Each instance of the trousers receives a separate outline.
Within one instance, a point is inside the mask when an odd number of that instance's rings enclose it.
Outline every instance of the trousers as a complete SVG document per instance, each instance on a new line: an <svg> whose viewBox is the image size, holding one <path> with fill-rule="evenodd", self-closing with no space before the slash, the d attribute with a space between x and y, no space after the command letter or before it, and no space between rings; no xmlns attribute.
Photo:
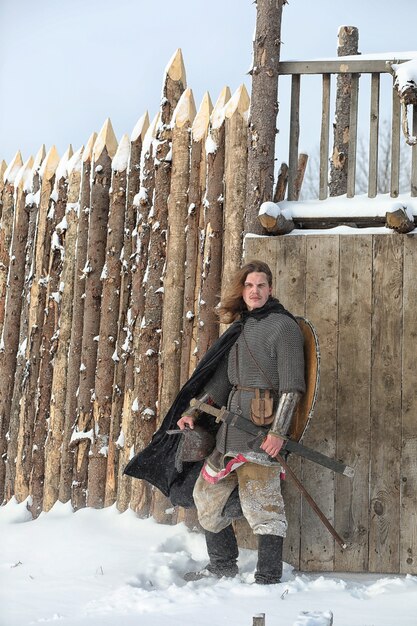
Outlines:
<svg viewBox="0 0 417 626"><path fill-rule="evenodd" d="M286 535L287 523L285 514L284 503L281 492L280 476L281 466L265 466L253 463L246 462L216 483L212 484L199 475L194 488L193 495L197 509L199 522L204 529L213 533L218 533L230 524L230 518L222 514L227 501L233 490L238 486L242 511L254 534L263 535L278 535L283 537Z"/></svg>

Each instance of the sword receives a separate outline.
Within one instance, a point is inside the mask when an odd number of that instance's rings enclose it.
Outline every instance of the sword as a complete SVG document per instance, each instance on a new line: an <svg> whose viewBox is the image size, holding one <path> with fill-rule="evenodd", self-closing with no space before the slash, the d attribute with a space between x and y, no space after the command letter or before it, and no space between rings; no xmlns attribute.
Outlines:
<svg viewBox="0 0 417 626"><path fill-rule="evenodd" d="M314 462L320 465L350 478L354 477L354 469L340 461L336 460L286 437L280 436L285 442L280 451L287 450ZM192 399L190 403L191 407L199 408L202 411L216 417L216 423L222 422L259 437L265 437L267 433L265 428L257 426L241 416L228 411L225 407L218 409L209 404Z"/></svg>
<svg viewBox="0 0 417 626"><path fill-rule="evenodd" d="M218 409L205 403L202 403L193 398L190 403L192 407L196 407L205 412L216 417L216 422L224 422L235 426L252 434L265 436L265 429L262 429L240 416L229 411L225 407ZM291 451L295 452L326 467L350 477L353 477L354 469L342 463L315 451L305 447L298 443L283 437L285 443L282 449L290 450L289 443L291 444ZM276 457L278 461L288 474L327 529L342 549L346 549L347 545L333 527L312 497L301 483L292 469L279 453ZM309 455L305 454L306 450Z"/></svg>

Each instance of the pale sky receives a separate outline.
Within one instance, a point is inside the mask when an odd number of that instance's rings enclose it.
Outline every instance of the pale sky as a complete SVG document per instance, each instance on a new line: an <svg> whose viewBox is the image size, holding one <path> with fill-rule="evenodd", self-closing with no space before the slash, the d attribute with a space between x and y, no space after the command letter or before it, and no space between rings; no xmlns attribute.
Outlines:
<svg viewBox="0 0 417 626"><path fill-rule="evenodd" d="M152 0L0 0L0 159L11 160L18 148L24 159L35 154L43 143L49 148L54 143L61 155L71 142L74 150L85 144L93 131L99 131L106 118L110 116L118 141L124 133L130 134L139 118L147 109L151 118L158 112L165 67L177 48L182 48L187 75L187 86L192 87L197 107L208 90L214 104L224 85L229 85L232 93L244 82L250 93L250 81L247 72L251 64L252 38L255 26L256 8L251 0ZM413 0L347 0L343 2L332 0L290 0L283 13L281 60L336 56L338 27L342 24L359 27L359 48L362 53L417 50L417 3ZM285 87L280 90L281 139L283 143L288 112ZM303 114L308 123L310 93L305 99L307 112ZM320 83L308 88L312 94L320 91ZM307 146L319 142L306 134Z"/></svg>

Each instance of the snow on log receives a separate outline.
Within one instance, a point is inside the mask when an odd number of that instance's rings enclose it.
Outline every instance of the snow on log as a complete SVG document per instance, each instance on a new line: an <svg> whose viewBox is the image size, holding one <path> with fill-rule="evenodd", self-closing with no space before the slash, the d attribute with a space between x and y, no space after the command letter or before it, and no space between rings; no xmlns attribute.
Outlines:
<svg viewBox="0 0 417 626"><path fill-rule="evenodd" d="M181 354L181 363L180 386L184 384L191 374L192 366L191 362L193 350L196 344L196 338L193 332L195 320L197 314L196 305L196 289L199 290L201 278L200 266L198 262L199 246L199 225L202 212L202 201L205 191L206 153L204 148L207 136L210 117L213 107L209 94L206 92L192 125L191 132L190 176L188 194L188 205L186 229L186 256L184 272L184 287L183 320Z"/></svg>
<svg viewBox="0 0 417 626"><path fill-rule="evenodd" d="M224 216L223 220L224 226L222 277L221 282L222 294L227 289L231 277L241 265L242 257L242 239L243 223L246 199L247 153L248 117L250 102L245 86L241 85L237 90L228 103L225 110L226 123L224 204Z"/></svg>
<svg viewBox="0 0 417 626"><path fill-rule="evenodd" d="M26 197L28 192L25 188L25 180L31 173L34 159L30 157L21 168L20 181L16 179L17 185L15 192L15 202L13 232L10 253L10 262L7 281L8 286L5 299L5 311L4 324L1 336L0 363L0 496L3 498L5 474L5 467L7 448L7 434L9 430L10 418L10 408L13 391L19 342L19 332L24 281L25 256L29 222L29 211L26 206Z"/></svg>
<svg viewBox="0 0 417 626"><path fill-rule="evenodd" d="M83 148L80 148L69 160L67 164L68 178L67 204L65 210L66 223L67 227L64 233L57 233L57 236L62 238L64 253L59 289L60 296L59 309L59 332L54 340L57 344L54 351L49 412L49 422L45 450L45 472L42 509L47 512L59 498L60 479L62 474L62 460L64 456L64 440L66 431L65 422L65 413L68 378L68 363L73 315L74 281L75 260L79 214L79 199L81 180L81 168Z"/></svg>
<svg viewBox="0 0 417 626"><path fill-rule="evenodd" d="M79 382L79 375L81 360L82 337L83 327L85 278L82 270L86 266L88 229L91 197L91 165L93 147L98 136L94 131L89 138L81 157L81 176L79 196L79 213L78 217L74 266L72 279L73 286L72 320L68 356L68 360L66 381L65 414L60 470L59 493L59 498L63 503L71 499L71 489L73 478L73 471L75 451L69 446L73 431L77 408L77 393ZM76 201L75 194L71 201Z"/></svg>
<svg viewBox="0 0 417 626"><path fill-rule="evenodd" d="M72 147L70 146L59 161L56 171L52 196L53 204L47 218L51 221L51 237L46 295L46 303L43 320L39 370L37 385L37 399L33 432L32 459L32 465L29 484L29 492L32 498L29 508L34 518L38 517L42 509L44 489L45 461L45 444L48 433L47 429L50 422L50 406L54 356L56 352L59 329L59 321L61 312L62 278L63 254L67 223L66 216L68 181L68 161L72 155Z"/></svg>
<svg viewBox="0 0 417 626"><path fill-rule="evenodd" d="M102 286L101 275L105 263L109 204L109 193L111 181L111 160L117 149L117 142L109 119L107 119L98 135L93 148L91 198L88 235L87 260L90 271L85 275L85 296L81 356L81 362L84 366L80 370L76 429L79 433L91 429L93 425L92 412L92 402L95 385L95 372L97 360L97 342L95 338L99 335L100 323ZM76 459L73 477L72 504L77 509L86 505L90 440L83 440L75 452Z"/></svg>
<svg viewBox="0 0 417 626"><path fill-rule="evenodd" d="M112 357L115 350L118 331L121 277L121 257L124 235L124 224L126 204L127 171L130 148L130 141L128 136L124 134L112 161L112 172L105 258L106 275L103 279L99 336L95 377L95 393L93 401L93 418L95 435L89 453L87 505L98 509L104 507L111 418L114 371L114 361Z"/></svg>
<svg viewBox="0 0 417 626"><path fill-rule="evenodd" d="M191 89L187 88L183 93L174 111L171 123L172 131L172 168L170 192L168 202L168 233L166 266L164 280L164 288L160 369L160 384L161 388L159 408L161 415L165 415L179 390L181 357L181 337L183 313L184 285L184 268L186 257L186 233L185 229L187 221L190 156L190 132L196 113L194 99Z"/></svg>
<svg viewBox="0 0 417 626"><path fill-rule="evenodd" d="M390 211L386 213L386 226L392 229L396 232L404 234L412 231L415 227L414 219L412 211L406 207L401 205L398 205Z"/></svg>
<svg viewBox="0 0 417 626"><path fill-rule="evenodd" d="M29 484L33 461L34 432L37 402L38 379L40 366L40 357L46 301L48 278L45 274L49 267L50 254L52 233L55 225L53 216L51 195L54 183L55 173L60 160L54 145L48 152L39 170L40 180L40 198L36 229L36 238L32 263L32 279L29 298L27 345L25 358L27 362L27 374L24 378L22 388L14 390L20 395L19 404L19 423L18 444L16 460L15 494L19 501L23 501L29 494Z"/></svg>
<svg viewBox="0 0 417 626"><path fill-rule="evenodd" d="M277 203L270 202L266 202L261 205L259 212L259 220L263 227L268 233L275 234L286 234L292 231L295 226L293 220L288 216L288 212L283 211Z"/></svg>

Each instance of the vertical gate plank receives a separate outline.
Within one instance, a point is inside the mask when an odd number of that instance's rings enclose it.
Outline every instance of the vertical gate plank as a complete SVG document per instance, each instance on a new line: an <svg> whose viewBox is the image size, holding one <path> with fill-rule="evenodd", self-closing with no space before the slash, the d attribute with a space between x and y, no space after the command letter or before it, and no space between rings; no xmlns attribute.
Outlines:
<svg viewBox="0 0 417 626"><path fill-rule="evenodd" d="M399 485L401 433L401 328L402 306L402 239L394 235L375 235L373 245L372 359L371 398L371 445L369 567L369 572L399 572Z"/></svg>
<svg viewBox="0 0 417 626"><path fill-rule="evenodd" d="M417 435L416 429L417 399L415 388L415 364L417 349L417 321L415 313L415 304L417 300L417 284L415 278L415 263L417 251L417 238L411 234L403 238L404 246L404 265L403 278L404 282L403 303L403 343L402 366L403 395L402 400L402 446L400 496L400 573L416 574L417 570Z"/></svg>
<svg viewBox="0 0 417 626"><path fill-rule="evenodd" d="M320 235L307 237L307 270L308 280L306 286L306 315L316 327L319 339L321 354L320 389L315 415L303 440L306 445L330 456L335 455L336 430L335 425L337 378L337 343L339 236ZM334 541L322 523L305 502L303 502L302 516L301 558L300 563L303 570L328 571L333 569L334 553ZM332 472L308 461L303 461L303 483L329 520L333 522L334 510L334 476Z"/></svg>
<svg viewBox="0 0 417 626"><path fill-rule="evenodd" d="M369 494L370 378L371 362L372 239L369 237L348 235L340 238L339 301L338 391L337 402L337 440L336 457L356 469L353 480L336 474L335 521L336 530L348 544L348 548L344 551L337 546L335 556L335 571L366 571L368 564Z"/></svg>

